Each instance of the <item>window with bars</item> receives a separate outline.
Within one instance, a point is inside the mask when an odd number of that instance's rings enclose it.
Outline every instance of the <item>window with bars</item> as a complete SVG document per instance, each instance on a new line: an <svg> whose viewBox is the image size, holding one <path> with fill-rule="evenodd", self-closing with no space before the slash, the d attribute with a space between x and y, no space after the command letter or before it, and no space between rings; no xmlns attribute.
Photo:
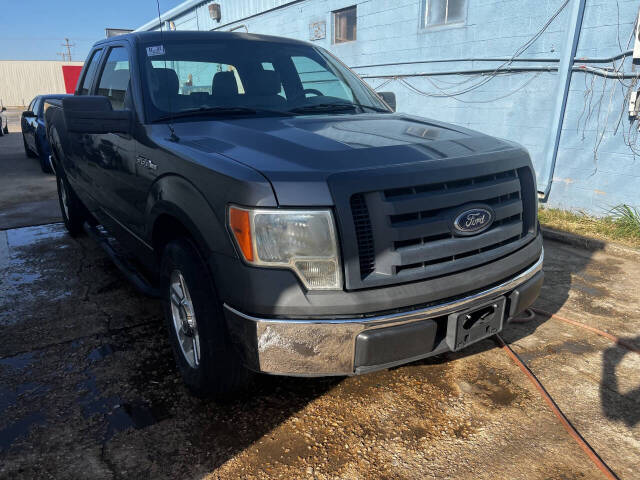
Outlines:
<svg viewBox="0 0 640 480"><path fill-rule="evenodd" d="M423 9L423 26L426 27L451 24L462 23L466 20L467 4L467 0L424 0Z"/></svg>
<svg viewBox="0 0 640 480"><path fill-rule="evenodd" d="M333 43L343 43L357 40L356 39L357 23L357 10L356 5L339 10L333 11Z"/></svg>

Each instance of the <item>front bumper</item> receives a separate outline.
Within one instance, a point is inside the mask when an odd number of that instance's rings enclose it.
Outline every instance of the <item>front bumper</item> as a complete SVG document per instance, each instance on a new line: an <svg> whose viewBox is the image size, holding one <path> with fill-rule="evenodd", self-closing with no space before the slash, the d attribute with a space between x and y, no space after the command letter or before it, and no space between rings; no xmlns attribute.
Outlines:
<svg viewBox="0 0 640 480"><path fill-rule="evenodd" d="M227 324L247 367L253 370L271 374L301 376L353 375L406 363L450 350L446 337L449 322L454 321L455 313L460 313L499 298L506 298L504 313L500 323L500 330L508 319L528 307L538 295L543 279L542 270L544 251L537 261L525 270L505 282L465 297L410 311L369 317L333 319L329 318L300 319L259 318L240 312L225 303L224 310Z"/></svg>

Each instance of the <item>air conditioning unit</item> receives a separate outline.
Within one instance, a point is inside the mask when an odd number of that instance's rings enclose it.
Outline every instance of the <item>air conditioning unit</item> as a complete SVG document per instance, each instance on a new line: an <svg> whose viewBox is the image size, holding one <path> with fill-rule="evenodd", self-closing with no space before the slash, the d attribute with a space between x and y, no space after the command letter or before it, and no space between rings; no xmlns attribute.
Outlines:
<svg viewBox="0 0 640 480"><path fill-rule="evenodd" d="M630 93L629 100L629 116L630 118L634 118L637 116L638 112L638 91L634 91Z"/></svg>
<svg viewBox="0 0 640 480"><path fill-rule="evenodd" d="M220 22L221 18L221 9L220 4L216 3L211 3L213 4L209 4L208 8L211 19L217 21L215 22Z"/></svg>

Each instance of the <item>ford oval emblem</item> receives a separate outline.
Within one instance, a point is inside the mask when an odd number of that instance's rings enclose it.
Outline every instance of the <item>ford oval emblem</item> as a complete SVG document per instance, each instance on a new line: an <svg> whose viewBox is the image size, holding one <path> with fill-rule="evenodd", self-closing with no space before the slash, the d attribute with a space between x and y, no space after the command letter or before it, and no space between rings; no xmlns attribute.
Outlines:
<svg viewBox="0 0 640 480"><path fill-rule="evenodd" d="M455 218L453 226L455 235L467 236L477 234L489 228L494 220L494 213L489 207L475 207L464 211Z"/></svg>

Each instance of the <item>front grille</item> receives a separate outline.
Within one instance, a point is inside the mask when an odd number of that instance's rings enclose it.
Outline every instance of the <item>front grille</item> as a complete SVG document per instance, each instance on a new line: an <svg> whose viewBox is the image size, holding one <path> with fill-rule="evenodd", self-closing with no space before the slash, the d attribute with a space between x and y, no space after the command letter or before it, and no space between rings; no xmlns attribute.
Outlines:
<svg viewBox="0 0 640 480"><path fill-rule="evenodd" d="M523 194L529 196L534 187L530 169L524 167L476 177L369 192L358 193L351 196L350 202L355 228L362 284L385 284L427 278L473 267L503 255L519 247L530 232L535 216L529 201L523 201ZM455 236L453 229L453 220L461 211L476 206L490 206L495 215L493 225L481 233L470 236Z"/></svg>
<svg viewBox="0 0 640 480"><path fill-rule="evenodd" d="M351 208L354 224L356 231L357 243L359 258L359 263L361 275L366 276L372 273L375 269L375 253L373 239L373 235L367 205L362 194L356 194L351 197Z"/></svg>

